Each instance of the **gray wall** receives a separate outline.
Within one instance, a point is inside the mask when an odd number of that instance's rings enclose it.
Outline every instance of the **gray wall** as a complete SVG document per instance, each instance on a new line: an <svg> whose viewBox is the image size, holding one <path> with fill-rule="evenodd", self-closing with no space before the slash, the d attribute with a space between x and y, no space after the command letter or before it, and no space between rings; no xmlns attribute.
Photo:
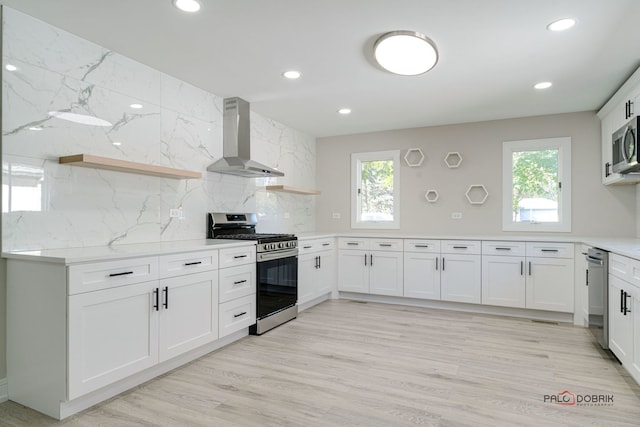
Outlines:
<svg viewBox="0 0 640 427"><path fill-rule="evenodd" d="M401 234L414 233L430 235L450 235L459 236L524 234L502 232L501 204L502 200L502 141L534 139L567 136L572 137L572 232L558 234L564 236L634 236L636 220L636 194L634 186L608 187L602 185L600 175L600 122L594 112L573 113L434 127L409 129L323 138L317 139L317 184L322 193L317 200L316 224L319 231L353 231L350 227L350 153L355 152L400 149L403 157L408 148L421 148L426 157L420 168L410 168L402 159L401 180ZM464 194L472 184L483 184L488 189L489 197L484 205L469 205ZM449 169L442 160L450 151L460 152L464 160L458 169ZM428 203L424 198L425 191L435 188L441 196L436 203ZM462 220L451 220L451 212L463 212ZM341 213L341 220L332 219L332 213ZM631 224L627 228L620 224Z"/></svg>

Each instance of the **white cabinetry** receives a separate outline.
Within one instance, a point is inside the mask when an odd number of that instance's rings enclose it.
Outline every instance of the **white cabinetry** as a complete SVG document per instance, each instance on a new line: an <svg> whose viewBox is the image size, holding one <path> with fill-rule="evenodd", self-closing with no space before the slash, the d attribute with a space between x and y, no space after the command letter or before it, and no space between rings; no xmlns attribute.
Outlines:
<svg viewBox="0 0 640 427"><path fill-rule="evenodd" d="M339 238L339 256L338 269L339 273L338 290L343 291L394 296L403 296L403 239L372 239L365 238L361 239Z"/></svg>
<svg viewBox="0 0 640 427"><path fill-rule="evenodd" d="M321 239L299 240L298 245L299 250L298 269L298 305L300 310L308 309L308 305L322 297L326 297L335 290L336 285L336 275L335 238Z"/></svg>
<svg viewBox="0 0 640 427"><path fill-rule="evenodd" d="M633 74L602 108L597 114L601 121L602 154L601 171L602 181L604 185L621 184L634 184L640 182L640 176L633 174L625 174L613 173L612 168L613 164L612 153L612 134L620 128L634 116L638 115L640 109L640 69Z"/></svg>
<svg viewBox="0 0 640 427"><path fill-rule="evenodd" d="M525 308L526 304L525 253L525 242L502 242L482 241L482 303L490 305Z"/></svg>
<svg viewBox="0 0 640 427"><path fill-rule="evenodd" d="M440 284L441 280L440 273L440 240L429 240L415 239L415 240L404 240L404 296L407 297L427 299L440 300Z"/></svg>
<svg viewBox="0 0 640 427"><path fill-rule="evenodd" d="M441 243L442 260L441 281L441 299L445 301L472 303L481 304L481 241L443 240Z"/></svg>
<svg viewBox="0 0 640 427"><path fill-rule="evenodd" d="M219 272L221 295L219 307L219 338L224 337L232 333L246 328L256 323L256 246L249 246L240 248L220 249L220 268Z"/></svg>
<svg viewBox="0 0 640 427"><path fill-rule="evenodd" d="M636 381L640 384L640 314L640 261L615 254L611 254L609 259L610 263L609 286L609 347Z"/></svg>
<svg viewBox="0 0 640 427"><path fill-rule="evenodd" d="M570 313L574 312L574 244L560 243L527 242L526 249L526 266L527 270L526 287L526 308Z"/></svg>
<svg viewBox="0 0 640 427"><path fill-rule="evenodd" d="M69 399L75 398L124 378L149 367L217 339L217 308L218 302L217 251L200 252L171 255L159 258L122 260L122 267L115 267L115 272L108 273L119 261L76 265L69 266L69 289L82 290L82 285L94 287L98 284L104 289L70 295L68 304L69 386ZM139 265L150 265L152 272L163 271L160 280L119 286L118 281L129 281L136 275L129 273ZM73 280L88 277L97 279L80 283ZM97 280L101 275L105 280Z"/></svg>

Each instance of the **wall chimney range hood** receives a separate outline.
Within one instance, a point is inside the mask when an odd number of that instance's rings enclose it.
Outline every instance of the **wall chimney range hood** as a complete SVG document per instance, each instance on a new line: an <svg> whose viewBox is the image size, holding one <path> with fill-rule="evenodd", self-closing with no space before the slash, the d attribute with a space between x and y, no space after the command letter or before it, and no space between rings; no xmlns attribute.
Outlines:
<svg viewBox="0 0 640 427"><path fill-rule="evenodd" d="M223 157L207 167L207 171L252 178L257 177L269 177L284 176L284 173L276 169L251 160L250 155L250 108L248 102L238 97L224 99L223 104Z"/></svg>

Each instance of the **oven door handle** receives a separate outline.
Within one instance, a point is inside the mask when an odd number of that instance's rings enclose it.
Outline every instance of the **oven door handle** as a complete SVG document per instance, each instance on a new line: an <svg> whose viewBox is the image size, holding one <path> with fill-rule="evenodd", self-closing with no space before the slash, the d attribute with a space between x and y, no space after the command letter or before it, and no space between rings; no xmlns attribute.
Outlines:
<svg viewBox="0 0 640 427"><path fill-rule="evenodd" d="M290 249L276 251L266 252L261 252L257 254L257 263L264 262L279 259L293 257L298 257L298 248L294 248Z"/></svg>

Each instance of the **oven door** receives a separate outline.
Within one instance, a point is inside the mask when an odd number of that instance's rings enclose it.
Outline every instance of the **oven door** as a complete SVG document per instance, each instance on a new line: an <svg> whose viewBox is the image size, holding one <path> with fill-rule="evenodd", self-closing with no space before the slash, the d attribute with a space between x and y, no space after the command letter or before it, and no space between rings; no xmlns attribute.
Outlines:
<svg viewBox="0 0 640 427"><path fill-rule="evenodd" d="M258 254L257 270L257 318L260 319L297 304L297 296L298 262L297 249L293 250L279 251L276 253L262 253Z"/></svg>

